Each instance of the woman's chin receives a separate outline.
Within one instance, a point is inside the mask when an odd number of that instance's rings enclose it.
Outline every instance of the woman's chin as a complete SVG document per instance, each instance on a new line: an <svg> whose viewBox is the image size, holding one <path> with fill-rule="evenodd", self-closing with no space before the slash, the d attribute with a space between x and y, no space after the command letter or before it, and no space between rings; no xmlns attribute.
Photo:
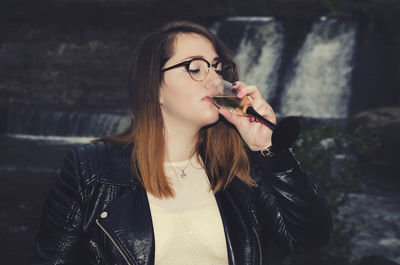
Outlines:
<svg viewBox="0 0 400 265"><path fill-rule="evenodd" d="M219 119L219 113L217 109L215 112L210 112L203 116L202 118L202 122L203 126L202 127L210 125L216 123Z"/></svg>
<svg viewBox="0 0 400 265"><path fill-rule="evenodd" d="M189 119L197 126L203 127L211 124L216 122L218 119L218 110L208 109L203 109L195 111L193 109L192 115L189 116Z"/></svg>

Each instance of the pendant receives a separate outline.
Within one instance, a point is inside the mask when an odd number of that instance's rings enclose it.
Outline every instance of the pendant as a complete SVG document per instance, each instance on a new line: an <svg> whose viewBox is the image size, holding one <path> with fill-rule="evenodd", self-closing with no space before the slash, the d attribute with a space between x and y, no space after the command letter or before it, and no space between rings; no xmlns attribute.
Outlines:
<svg viewBox="0 0 400 265"><path fill-rule="evenodd" d="M183 178L186 176L187 176L187 175L184 170L183 168L181 171L181 173L180 177Z"/></svg>

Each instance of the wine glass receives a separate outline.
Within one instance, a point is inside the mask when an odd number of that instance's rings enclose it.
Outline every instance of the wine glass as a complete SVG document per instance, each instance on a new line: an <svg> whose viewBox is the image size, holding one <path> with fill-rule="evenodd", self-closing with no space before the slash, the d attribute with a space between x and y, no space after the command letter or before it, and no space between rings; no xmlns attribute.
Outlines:
<svg viewBox="0 0 400 265"><path fill-rule="evenodd" d="M232 110L235 113L239 115L251 115L273 130L272 137L272 148L274 152L278 152L293 145L299 135L300 130L300 126L298 118L293 116L287 117L282 120L277 124L270 121L254 110L247 96L246 96L241 99L237 97L238 89L233 89L233 84L223 79L215 79L210 82L210 85L217 91L217 95L210 97L211 101L218 109L222 107Z"/></svg>

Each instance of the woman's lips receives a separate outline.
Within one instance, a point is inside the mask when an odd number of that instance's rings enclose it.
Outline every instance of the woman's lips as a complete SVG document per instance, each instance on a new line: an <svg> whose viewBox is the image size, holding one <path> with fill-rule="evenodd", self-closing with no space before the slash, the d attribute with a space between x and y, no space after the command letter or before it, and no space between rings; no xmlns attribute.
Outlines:
<svg viewBox="0 0 400 265"><path fill-rule="evenodd" d="M220 107L210 98L213 96L207 96L202 99L203 100L210 103L218 109L220 109Z"/></svg>
<svg viewBox="0 0 400 265"><path fill-rule="evenodd" d="M212 101L212 97L217 96L218 96L217 92L216 94L212 94L204 97L201 99L209 102L214 102Z"/></svg>
<svg viewBox="0 0 400 265"><path fill-rule="evenodd" d="M203 100L208 102L212 102L211 97L207 96L203 98Z"/></svg>

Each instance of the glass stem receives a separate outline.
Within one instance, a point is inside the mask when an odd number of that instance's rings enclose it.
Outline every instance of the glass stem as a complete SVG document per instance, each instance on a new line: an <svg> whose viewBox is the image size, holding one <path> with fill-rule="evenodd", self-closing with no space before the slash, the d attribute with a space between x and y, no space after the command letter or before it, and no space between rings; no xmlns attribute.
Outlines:
<svg viewBox="0 0 400 265"><path fill-rule="evenodd" d="M276 128L276 124L270 121L262 116L257 112L256 112L252 106L249 106L246 110L246 114L251 115L262 121L269 127L273 130Z"/></svg>

